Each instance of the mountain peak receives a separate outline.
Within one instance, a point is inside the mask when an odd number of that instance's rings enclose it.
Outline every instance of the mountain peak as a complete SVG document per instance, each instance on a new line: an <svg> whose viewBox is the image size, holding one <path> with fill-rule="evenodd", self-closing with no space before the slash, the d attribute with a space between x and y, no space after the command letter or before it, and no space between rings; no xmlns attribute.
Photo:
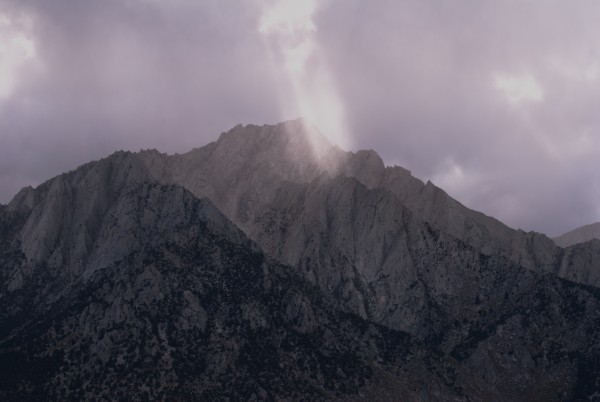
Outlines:
<svg viewBox="0 0 600 402"><path fill-rule="evenodd" d="M221 134L217 142L229 146L241 145L246 146L250 144L263 148L274 148L278 151L285 147L288 151L292 148L298 153L303 154L310 151L314 156L319 157L323 152L327 152L332 146L331 142L311 123L306 118L299 118L271 125L266 124L261 126L250 124L246 125L238 124L230 130Z"/></svg>
<svg viewBox="0 0 600 402"><path fill-rule="evenodd" d="M243 167L257 169L268 169L286 179L311 180L324 171L332 174L338 170L343 151L336 147L312 124L304 118L300 118L272 125L238 125L221 135L218 140L213 158L220 158L223 163L222 169L237 169Z"/></svg>
<svg viewBox="0 0 600 402"><path fill-rule="evenodd" d="M369 188L373 188L379 186L383 177L385 170L385 166L383 161L379 155L373 150L360 150L355 153L351 152L347 157L347 162L345 163L344 170L346 176L354 177Z"/></svg>

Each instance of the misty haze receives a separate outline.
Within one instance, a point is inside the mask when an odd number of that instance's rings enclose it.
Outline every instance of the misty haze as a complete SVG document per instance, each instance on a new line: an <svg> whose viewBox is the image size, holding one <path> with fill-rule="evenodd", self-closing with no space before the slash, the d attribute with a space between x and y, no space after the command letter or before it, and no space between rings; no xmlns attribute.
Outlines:
<svg viewBox="0 0 600 402"><path fill-rule="evenodd" d="M598 116L600 57L597 27L600 6L597 2L511 1L488 3L415 1L369 4L357 1L278 0L249 2L124 0L74 2L66 0L0 0L0 400L151 400L530 401L600 400L600 194Z"/></svg>

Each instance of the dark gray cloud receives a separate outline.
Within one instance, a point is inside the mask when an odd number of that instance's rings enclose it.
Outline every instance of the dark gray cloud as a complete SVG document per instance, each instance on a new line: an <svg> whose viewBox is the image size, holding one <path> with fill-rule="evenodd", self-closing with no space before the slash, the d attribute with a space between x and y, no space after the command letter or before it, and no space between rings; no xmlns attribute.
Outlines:
<svg viewBox="0 0 600 402"><path fill-rule="evenodd" d="M0 202L6 202L23 185L35 184L92 159L99 158L118 149L156 148L168 152L182 152L207 143L237 123L268 123L295 117L306 110L306 100L318 103L328 96L339 106L352 149L375 148L388 164L401 164L422 180L430 179L468 206L495 216L514 227L556 235L574 227L600 220L600 180L597 160L600 153L600 37L597 26L600 3L593 1L384 1L332 0L320 3L310 17L314 26L292 35L294 47L304 34L314 53L301 64L301 85L294 86L284 65L286 50L276 48L290 38L274 38L258 30L265 13L280 1L260 2L121 0L0 0L0 45L14 47L8 56L0 50L0 71L11 83L4 96L0 77ZM35 44L35 56L27 59L24 41L8 41L20 36ZM8 60L17 67L2 70ZM304 96L303 103L289 101ZM307 91L303 86L317 83Z"/></svg>

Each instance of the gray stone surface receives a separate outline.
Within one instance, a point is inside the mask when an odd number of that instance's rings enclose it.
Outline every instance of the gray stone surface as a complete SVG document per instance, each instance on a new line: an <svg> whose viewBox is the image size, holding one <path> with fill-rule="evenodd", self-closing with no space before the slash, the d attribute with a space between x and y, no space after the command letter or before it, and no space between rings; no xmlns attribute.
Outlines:
<svg viewBox="0 0 600 402"><path fill-rule="evenodd" d="M310 185L318 192L321 185L340 177L352 177L369 189L391 192L399 202L393 208L403 208L412 212L415 220L427 223L436 230L474 247L477 251L490 256L501 255L527 269L558 274L567 279L577 281L587 278L585 283L599 287L600 265L597 261L580 259L577 269L572 270L563 252L552 240L543 234L512 229L493 218L467 208L430 182L425 184L400 167L386 167L375 151L345 152L327 142L316 129L300 119L275 125L253 126L237 126L221 136L216 142L182 155L165 155L153 150L136 154L151 170L154 177L164 182L177 182L199 197L207 197L251 238L267 248L257 236L269 228L262 228L265 208L276 209L273 200L278 196L283 208L287 208L287 200L283 201L281 193L296 185ZM318 205L302 205L293 199L297 211L313 215L310 219L321 224L325 216L317 214ZM292 259L283 258L283 262L295 264L298 258L290 249L305 249L295 227L296 246L292 238L285 240ZM339 228L350 240L355 237ZM286 224L272 221L268 224L274 226ZM373 208L388 208L378 206L375 200ZM292 211L288 211L285 219L289 219ZM313 146L314 142L319 144L317 150Z"/></svg>

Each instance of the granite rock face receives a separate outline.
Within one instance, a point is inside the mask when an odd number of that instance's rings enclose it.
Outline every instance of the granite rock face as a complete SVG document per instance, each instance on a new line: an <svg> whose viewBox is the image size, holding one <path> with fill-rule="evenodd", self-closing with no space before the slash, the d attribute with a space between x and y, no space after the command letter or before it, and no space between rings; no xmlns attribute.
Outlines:
<svg viewBox="0 0 600 402"><path fill-rule="evenodd" d="M432 228L467 244L486 255L501 255L527 269L557 274L566 279L578 281L582 278L598 278L600 270L598 262L584 262L574 271L563 268L569 265L563 250L555 245L554 241L543 234L512 229L493 218L467 208L430 182L425 184L401 167L385 167L380 157L373 151L345 152L332 145L312 126L300 119L275 125L253 126L237 126L220 137L216 142L182 155L170 156L153 151L137 153L159 181L179 183L199 197L207 197L253 240L260 242L254 235L262 230L258 219L265 207L273 205L273 200L283 188L292 184L302 185L323 183L341 177L354 178L369 190L390 191L403 208L412 212L416 220L428 223ZM582 282L600 287L600 281Z"/></svg>
<svg viewBox="0 0 600 402"><path fill-rule="evenodd" d="M179 399L183 400L394 400L401 394L404 400L587 400L600 396L600 276L600 242L593 241L561 249L544 235L513 230L493 219L466 208L430 183L424 184L400 167L386 167L374 151L345 152L331 145L303 120L271 126L238 126L206 146L182 155L164 155L156 151L120 152L57 177L34 189L25 187L9 205L0 205L0 397L4 400Z"/></svg>

